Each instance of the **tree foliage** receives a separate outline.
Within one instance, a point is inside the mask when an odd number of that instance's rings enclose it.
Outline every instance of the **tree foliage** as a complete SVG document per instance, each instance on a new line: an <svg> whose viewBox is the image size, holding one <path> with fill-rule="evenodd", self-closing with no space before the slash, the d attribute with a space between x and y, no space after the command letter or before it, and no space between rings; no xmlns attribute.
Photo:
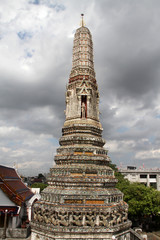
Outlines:
<svg viewBox="0 0 160 240"><path fill-rule="evenodd" d="M129 214L132 215L136 215L141 217L145 216L154 215L158 215L160 211L160 192L150 187L146 187L146 186L140 183L130 183L126 189L123 189L124 197L124 201L126 201L129 205Z"/></svg>
<svg viewBox="0 0 160 240"><path fill-rule="evenodd" d="M142 223L148 223L152 221L154 217L154 219L159 219L160 211L160 192L155 189L151 187L148 187L143 184L137 182L133 183L131 183L126 179L124 177L118 170L115 165L111 164L110 165L115 172L115 176L118 180L118 182L116 186L124 195L124 201L128 203L129 207L128 211L130 220L132 220L132 221L134 225L135 221L139 222L139 224Z"/></svg>
<svg viewBox="0 0 160 240"><path fill-rule="evenodd" d="M38 179L45 178L45 176L41 173L38 174Z"/></svg>
<svg viewBox="0 0 160 240"><path fill-rule="evenodd" d="M31 188L40 188L40 192L45 188L49 185L48 184L40 183L33 183L31 186Z"/></svg>

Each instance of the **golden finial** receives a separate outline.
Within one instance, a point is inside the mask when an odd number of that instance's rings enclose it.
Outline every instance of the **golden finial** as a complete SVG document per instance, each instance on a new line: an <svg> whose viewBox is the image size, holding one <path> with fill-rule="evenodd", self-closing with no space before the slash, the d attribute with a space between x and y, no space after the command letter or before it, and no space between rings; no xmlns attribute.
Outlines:
<svg viewBox="0 0 160 240"><path fill-rule="evenodd" d="M82 12L81 17L82 17L80 25L82 27L86 26L85 25L83 17L84 15Z"/></svg>

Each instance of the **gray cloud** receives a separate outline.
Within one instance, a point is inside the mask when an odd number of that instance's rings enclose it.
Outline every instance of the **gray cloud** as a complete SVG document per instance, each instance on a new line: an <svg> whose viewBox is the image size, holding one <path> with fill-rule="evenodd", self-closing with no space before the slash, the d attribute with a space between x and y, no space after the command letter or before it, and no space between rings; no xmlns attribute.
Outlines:
<svg viewBox="0 0 160 240"><path fill-rule="evenodd" d="M0 59L1 63L0 70L0 150L1 154L0 163L11 165L16 161L19 165L20 170L27 173L30 168L50 170L52 160L52 155L58 145L58 139L61 134L61 129L65 118L64 114L65 106L65 88L70 74L71 66L73 39L73 34L80 20L80 13L84 12L86 24L93 36L95 63L95 69L101 97L100 102L101 120L104 130L103 135L107 142L106 146L114 163L126 165L130 164L145 165L149 167L160 167L159 137L158 130L160 122L160 93L160 74L159 67L160 61L159 28L160 2L147 0L137 1L114 1L110 0L70 1L37 1L22 0L12 6L12 1L8 0L0 3L1 15ZM29 165L25 164L29 157Z"/></svg>

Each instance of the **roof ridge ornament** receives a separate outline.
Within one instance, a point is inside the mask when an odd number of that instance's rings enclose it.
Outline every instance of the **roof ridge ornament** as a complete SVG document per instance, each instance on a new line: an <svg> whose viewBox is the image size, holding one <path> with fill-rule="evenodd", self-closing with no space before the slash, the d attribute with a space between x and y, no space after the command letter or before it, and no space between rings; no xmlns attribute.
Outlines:
<svg viewBox="0 0 160 240"><path fill-rule="evenodd" d="M80 26L83 27L85 26L85 23L83 18L84 16L83 12L81 15L81 19Z"/></svg>

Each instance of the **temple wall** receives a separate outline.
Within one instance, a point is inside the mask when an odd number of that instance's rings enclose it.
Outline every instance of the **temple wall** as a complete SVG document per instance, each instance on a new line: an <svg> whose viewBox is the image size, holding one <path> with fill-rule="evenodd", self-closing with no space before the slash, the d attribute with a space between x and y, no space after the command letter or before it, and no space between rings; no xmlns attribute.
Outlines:
<svg viewBox="0 0 160 240"><path fill-rule="evenodd" d="M47 238L47 240L67 240L71 239L80 240L116 240L143 240L143 238L138 234L134 231L130 229L129 230L120 234L116 234L110 233L105 234L101 233L97 234L87 234L87 239L84 233L84 235L71 233L72 234L66 234L65 237L60 236L56 236L56 234L51 236L47 233L43 233L43 235L39 235L39 232L36 231L32 232L31 239L34 240L44 240L46 236Z"/></svg>
<svg viewBox="0 0 160 240"><path fill-rule="evenodd" d="M23 238L27 238L29 236L30 232L30 227L26 227L28 228L7 228L6 233L6 238L16 238L14 239ZM0 239L2 238L4 231L4 229L2 228L0 228Z"/></svg>

